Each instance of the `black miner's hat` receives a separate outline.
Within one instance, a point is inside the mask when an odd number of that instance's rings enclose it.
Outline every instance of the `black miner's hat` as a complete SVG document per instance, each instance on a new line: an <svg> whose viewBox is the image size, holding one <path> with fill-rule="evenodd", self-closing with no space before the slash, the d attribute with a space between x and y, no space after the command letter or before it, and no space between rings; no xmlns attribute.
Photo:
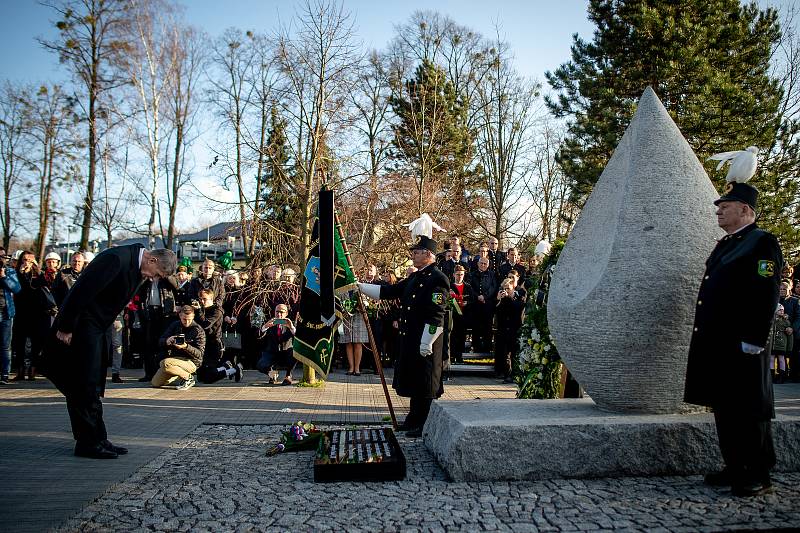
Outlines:
<svg viewBox="0 0 800 533"><path fill-rule="evenodd" d="M413 250L428 250L435 254L437 249L437 242L434 240L424 235L418 235L416 242L408 249Z"/></svg>
<svg viewBox="0 0 800 533"><path fill-rule="evenodd" d="M727 183L721 197L714 202L714 205L719 205L719 203L727 201L736 201L744 203L750 206L755 212L756 210L758 193L757 189L745 183L733 182Z"/></svg>

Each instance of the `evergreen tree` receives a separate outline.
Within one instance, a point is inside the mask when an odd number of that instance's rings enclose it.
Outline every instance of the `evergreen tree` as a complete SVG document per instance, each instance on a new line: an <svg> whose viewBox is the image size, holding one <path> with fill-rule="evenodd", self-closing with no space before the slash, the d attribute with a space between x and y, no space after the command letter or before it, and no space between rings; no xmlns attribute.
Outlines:
<svg viewBox="0 0 800 533"><path fill-rule="evenodd" d="M290 171L293 167L289 164L290 150L286 133L287 123L279 114L277 108L273 105L270 111L270 126L267 145L267 159L264 169L263 181L264 185L262 218L274 227L288 234L297 235L298 229L296 217L299 204L299 197L291 183Z"/></svg>
<svg viewBox="0 0 800 533"><path fill-rule="evenodd" d="M417 209L420 213L427 209L424 205L425 194L433 193L441 196L463 197L465 191L476 186L475 173L469 168L473 158L473 144L476 133L467 126L468 105L459 96L443 70L428 60L423 60L416 70L414 78L399 83L395 81L390 104L398 120L393 129L392 149L390 155L395 170L412 173L415 179L418 195Z"/></svg>
<svg viewBox="0 0 800 533"><path fill-rule="evenodd" d="M638 99L647 85L651 85L721 191L725 173L714 170L714 162L704 162L710 154L754 145L764 149L772 148L780 123L778 109L782 92L778 82L769 76L771 52L781 36L776 12L771 9L760 11L755 4L743 6L735 0L589 0L588 17L596 25L593 41L587 42L574 35L571 60L545 76L557 95L545 101L556 116L569 118L568 136L559 153L559 161L571 181L573 201L584 202L633 116ZM761 190L766 200L774 194L775 184L768 169L762 167L752 183ZM776 220L776 203L765 201L761 216L765 221Z"/></svg>

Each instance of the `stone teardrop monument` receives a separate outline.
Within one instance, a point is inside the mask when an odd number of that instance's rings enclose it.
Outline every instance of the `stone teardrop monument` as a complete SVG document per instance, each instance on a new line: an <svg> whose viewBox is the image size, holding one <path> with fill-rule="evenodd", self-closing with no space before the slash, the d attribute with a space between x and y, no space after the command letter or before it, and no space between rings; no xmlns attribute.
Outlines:
<svg viewBox="0 0 800 533"><path fill-rule="evenodd" d="M453 480L544 479L698 474L722 468L712 414L690 411L682 402L686 363L699 284L706 258L723 232L716 224L713 202L718 197L704 169L652 89L643 93L636 113L585 206L559 258L551 284L548 307L550 327L561 356L592 399L435 401L423 431L424 442ZM800 417L779 414L773 424L778 471L800 471Z"/></svg>
<svg viewBox="0 0 800 533"><path fill-rule="evenodd" d="M559 257L550 288L548 304L548 322L560 354L569 369L599 407L606 410L651 413L672 413L681 411L685 372L697 294L705 261L723 231L716 224L714 200L719 197L700 162L652 89L648 87L642 96L637 111L587 201Z"/></svg>

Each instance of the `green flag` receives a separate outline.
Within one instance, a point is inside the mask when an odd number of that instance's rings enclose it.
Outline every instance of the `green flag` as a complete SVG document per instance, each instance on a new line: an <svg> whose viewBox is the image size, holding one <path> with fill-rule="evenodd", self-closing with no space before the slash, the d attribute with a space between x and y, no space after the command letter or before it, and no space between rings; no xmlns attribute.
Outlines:
<svg viewBox="0 0 800 533"><path fill-rule="evenodd" d="M334 333L342 314L337 295L350 290L356 286L356 281L345 254L345 249L340 237L340 228L324 228L320 231L320 219L332 221L333 217L326 217L326 211L333 208L332 193L329 197L321 192L320 199L320 216L315 220L312 238L312 244L303 277L299 316L293 343L293 354L296 359L313 368L324 378L328 375L334 347ZM326 261L321 259L321 250L331 250L333 254L332 270L325 265ZM335 317L331 320L323 319L324 309L335 308ZM333 239L333 243L320 243L321 236ZM322 299L334 297L333 307Z"/></svg>

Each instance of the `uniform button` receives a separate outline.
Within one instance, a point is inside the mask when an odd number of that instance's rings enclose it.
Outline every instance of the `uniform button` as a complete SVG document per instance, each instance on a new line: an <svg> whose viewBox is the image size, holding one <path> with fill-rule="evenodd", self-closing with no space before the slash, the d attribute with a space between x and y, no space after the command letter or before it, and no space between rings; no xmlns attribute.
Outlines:
<svg viewBox="0 0 800 533"><path fill-rule="evenodd" d="M698 328L696 327L694 327L693 331L696 332L698 331Z"/></svg>
<svg viewBox="0 0 800 533"><path fill-rule="evenodd" d="M702 301L698 300L697 303L698 306L702 305Z"/></svg>
<svg viewBox="0 0 800 533"><path fill-rule="evenodd" d="M423 287L423 284L419 284L419 287Z"/></svg>
<svg viewBox="0 0 800 533"><path fill-rule="evenodd" d="M706 280L710 278L710 277L711 276L707 275L703 278Z"/></svg>
<svg viewBox="0 0 800 533"><path fill-rule="evenodd" d="M415 298L416 296L417 295L412 295L412 298Z"/></svg>

